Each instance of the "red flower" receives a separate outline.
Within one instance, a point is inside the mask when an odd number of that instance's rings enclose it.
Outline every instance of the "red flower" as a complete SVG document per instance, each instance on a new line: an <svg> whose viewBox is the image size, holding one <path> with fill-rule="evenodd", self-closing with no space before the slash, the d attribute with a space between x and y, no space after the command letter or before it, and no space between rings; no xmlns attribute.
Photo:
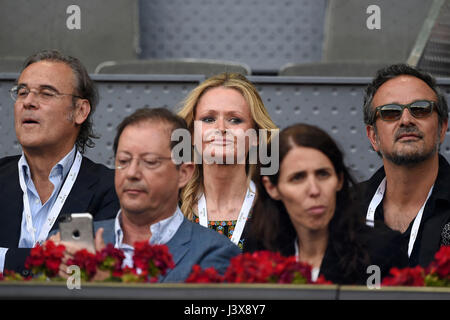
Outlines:
<svg viewBox="0 0 450 320"><path fill-rule="evenodd" d="M126 267L122 269L122 273L120 277L121 281L127 283L144 282L147 280L141 276L137 273L136 269L134 268L133 268Z"/></svg>
<svg viewBox="0 0 450 320"><path fill-rule="evenodd" d="M55 243L51 241L47 241L42 247L39 243L33 248L31 249L30 254L26 259L25 266L27 269L31 269L34 274L42 273L47 277L55 277L58 273L60 264L64 254L65 247L62 245L55 245Z"/></svg>
<svg viewBox="0 0 450 320"><path fill-rule="evenodd" d="M109 271L111 279L117 279L121 277L123 273L122 266L125 256L122 250L115 248L113 244L108 244L106 247L96 254L97 265L100 270Z"/></svg>
<svg viewBox="0 0 450 320"><path fill-rule="evenodd" d="M225 273L224 277L220 276L215 269L211 268L203 270L197 265L194 266L192 271L186 282L209 283L217 282L240 283L293 283L297 284L304 283L311 283L311 266L305 263L297 262L295 257L284 257L277 253L266 251L260 251L252 253L244 253L231 259L228 267ZM323 284L327 284L332 283L325 280L323 276L319 278L318 283Z"/></svg>
<svg viewBox="0 0 450 320"><path fill-rule="evenodd" d="M39 267L43 265L44 265L45 260L44 253L44 249L45 248L38 244L35 247L30 250L30 253L26 260L25 265L26 269L31 269L34 267Z"/></svg>
<svg viewBox="0 0 450 320"><path fill-rule="evenodd" d="M427 269L427 274L425 278L425 285L429 286L450 287L450 246L443 246L435 255L435 259L429 266Z"/></svg>
<svg viewBox="0 0 450 320"><path fill-rule="evenodd" d="M314 284L318 284L329 285L334 284L330 281L325 279L326 278L322 275L319 275L319 277L317 279L314 283Z"/></svg>
<svg viewBox="0 0 450 320"><path fill-rule="evenodd" d="M212 267L202 270L202 268L198 265L194 265L192 269L192 271L188 278L184 281L187 283L220 283L224 281L224 277L222 276Z"/></svg>
<svg viewBox="0 0 450 320"><path fill-rule="evenodd" d="M446 279L450 280L450 246L442 246L439 251L435 254L435 260L429 265L433 269L431 273L436 273L440 279Z"/></svg>
<svg viewBox="0 0 450 320"><path fill-rule="evenodd" d="M425 280L425 271L421 266L417 266L414 268L405 268L403 269L393 268L389 271L392 277L385 277L382 282L382 285L389 286L425 286L424 278Z"/></svg>
<svg viewBox="0 0 450 320"><path fill-rule="evenodd" d="M147 240L142 242L136 242L134 245L134 253L133 257L134 267L140 269L141 275L147 279L151 282L156 282L160 275L166 275L167 269L171 269L175 267L172 257L166 245L150 245Z"/></svg>
<svg viewBox="0 0 450 320"><path fill-rule="evenodd" d="M396 268L392 268L390 271L391 277L387 277L382 281L382 285L395 286L393 285L414 286L450 286L450 246L443 246L435 255L435 260L431 262L429 266L425 269L419 266L412 268L405 268L400 270Z"/></svg>
<svg viewBox="0 0 450 320"><path fill-rule="evenodd" d="M225 281L229 282L262 283L311 283L311 266L305 263L297 262L295 257L283 257L281 254L267 251L259 251L252 253L245 253L233 258L225 274Z"/></svg>
<svg viewBox="0 0 450 320"><path fill-rule="evenodd" d="M278 283L293 283L297 284L312 283L311 278L311 267L308 263L297 262L294 256L286 259L280 266L282 270L279 274L278 279Z"/></svg>
<svg viewBox="0 0 450 320"><path fill-rule="evenodd" d="M97 271L97 262L96 255L90 252L85 249L81 249L75 253L74 258L67 261L68 266L72 265L76 265L80 267L81 275L83 280L89 280L93 278Z"/></svg>
<svg viewBox="0 0 450 320"><path fill-rule="evenodd" d="M277 258L276 254L274 254L268 251L258 251L260 252L248 253L244 253L232 258L228 267L225 273L225 281L232 283L258 283L275 282L270 279L274 272L274 266L277 264L273 260Z"/></svg>

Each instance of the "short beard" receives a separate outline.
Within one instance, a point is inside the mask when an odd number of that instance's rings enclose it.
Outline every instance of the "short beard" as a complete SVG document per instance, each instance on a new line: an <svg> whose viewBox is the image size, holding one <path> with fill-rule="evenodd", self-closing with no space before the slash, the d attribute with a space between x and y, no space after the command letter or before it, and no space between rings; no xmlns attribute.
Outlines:
<svg viewBox="0 0 450 320"><path fill-rule="evenodd" d="M398 166L413 167L431 158L434 154L439 152L440 148L440 137L439 133L440 133L442 127L442 123L439 123L436 137L436 141L435 145L432 149L428 150L424 150L423 152L417 152L409 154L386 153L379 151L378 153L381 157L386 159L393 163L393 164ZM377 130L375 128L375 134L378 140Z"/></svg>
<svg viewBox="0 0 450 320"><path fill-rule="evenodd" d="M388 154L382 153L382 156L394 164L398 166L401 166L412 167L425 161L432 157L437 151L439 147L437 144L436 148L434 148L428 152L426 153L417 153L404 155L392 154Z"/></svg>

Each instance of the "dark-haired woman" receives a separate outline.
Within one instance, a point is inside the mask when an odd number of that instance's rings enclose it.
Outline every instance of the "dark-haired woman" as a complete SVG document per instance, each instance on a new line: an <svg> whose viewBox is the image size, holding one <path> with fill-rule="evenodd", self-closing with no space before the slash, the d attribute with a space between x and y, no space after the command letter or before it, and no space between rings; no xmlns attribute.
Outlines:
<svg viewBox="0 0 450 320"><path fill-rule="evenodd" d="M245 251L267 250L277 251L286 256L296 255L299 261L309 263L313 268L313 281L320 273L328 280L338 284L365 284L376 268L371 268L369 274L367 268L372 265L379 267L381 278L388 274L391 267L405 267L408 261L405 245L399 233L382 226L370 227L360 220L356 211L358 207L350 193L350 188L355 184L343 162L343 154L331 137L324 131L316 127L304 124L296 124L281 131L279 138L279 156L280 166L277 174L269 176L262 176L260 180L256 181L258 197L254 208L250 233Z"/></svg>

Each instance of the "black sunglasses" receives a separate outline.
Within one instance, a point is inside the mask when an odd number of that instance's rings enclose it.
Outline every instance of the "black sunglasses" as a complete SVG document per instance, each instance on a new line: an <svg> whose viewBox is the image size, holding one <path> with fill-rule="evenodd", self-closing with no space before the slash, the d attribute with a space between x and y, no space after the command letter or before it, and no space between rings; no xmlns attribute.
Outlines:
<svg viewBox="0 0 450 320"><path fill-rule="evenodd" d="M407 108L409 112L413 117L418 118L422 118L427 116L432 113L435 102L426 100L418 100L406 105L396 104L388 104L380 106L375 109L375 118L377 113L379 113L382 120L387 121L395 121L400 119L405 108Z"/></svg>

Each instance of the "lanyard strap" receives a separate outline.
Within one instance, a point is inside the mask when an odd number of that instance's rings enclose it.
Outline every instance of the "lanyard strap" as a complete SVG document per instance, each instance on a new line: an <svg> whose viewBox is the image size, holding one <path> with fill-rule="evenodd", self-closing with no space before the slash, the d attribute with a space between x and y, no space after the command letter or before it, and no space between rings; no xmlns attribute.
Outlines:
<svg viewBox="0 0 450 320"><path fill-rule="evenodd" d="M24 178L23 172L19 165L19 180L21 188L23 192L23 201L24 209L23 213L26 223L26 228L32 237L33 243L42 242L46 239L48 234L56 220L76 180L81 165L82 159L81 153L78 150L73 164L54 204L51 209L49 214L37 239L36 236L36 230L33 226L32 218L27 187Z"/></svg>
<svg viewBox="0 0 450 320"><path fill-rule="evenodd" d="M386 177L384 177L377 189L369 205L366 217L366 224L372 227L374 226L374 218L376 209L383 199L386 187Z"/></svg>
<svg viewBox="0 0 450 320"><path fill-rule="evenodd" d="M237 220L235 228L232 236L231 241L237 245L240 239L251 208L255 197L255 193L256 187L253 181L250 181L250 186L247 190L247 192ZM199 198L198 204L199 224L205 227L208 227L207 209L206 204L206 199L203 193L200 199Z"/></svg>
<svg viewBox="0 0 450 320"><path fill-rule="evenodd" d="M367 225L374 227L374 217L376 209L383 199L386 188L386 176L381 182L374 195L369 205L366 217ZM430 189L426 199L416 216L412 227L408 245L408 256L410 256L412 252L417 236L426 203L431 195L434 185Z"/></svg>
<svg viewBox="0 0 450 320"><path fill-rule="evenodd" d="M418 232L423 214L424 209L427 202L432 192L434 185L430 188L429 194L428 192L427 198L419 211L414 221L410 236L408 247L408 256L410 256L411 255Z"/></svg>

